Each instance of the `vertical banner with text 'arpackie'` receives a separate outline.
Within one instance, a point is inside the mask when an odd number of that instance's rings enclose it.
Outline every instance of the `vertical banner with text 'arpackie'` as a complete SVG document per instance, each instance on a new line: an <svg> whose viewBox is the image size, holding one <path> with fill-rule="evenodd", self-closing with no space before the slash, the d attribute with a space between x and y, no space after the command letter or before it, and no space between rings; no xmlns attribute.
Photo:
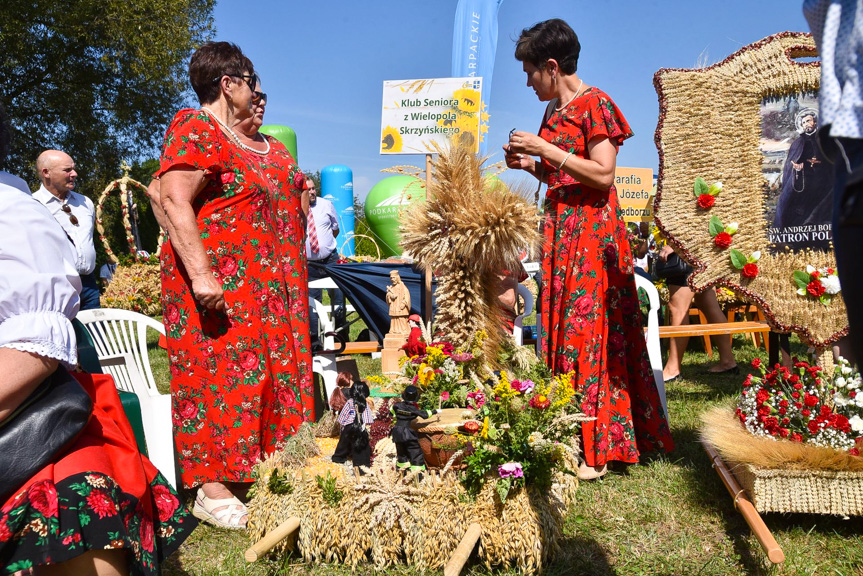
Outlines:
<svg viewBox="0 0 863 576"><path fill-rule="evenodd" d="M452 77L483 77L480 117L480 154L485 154L487 149L486 135L488 128L488 108L490 100L491 84L498 38L498 23L497 19L499 8L503 0L459 0L455 16L453 40Z"/></svg>

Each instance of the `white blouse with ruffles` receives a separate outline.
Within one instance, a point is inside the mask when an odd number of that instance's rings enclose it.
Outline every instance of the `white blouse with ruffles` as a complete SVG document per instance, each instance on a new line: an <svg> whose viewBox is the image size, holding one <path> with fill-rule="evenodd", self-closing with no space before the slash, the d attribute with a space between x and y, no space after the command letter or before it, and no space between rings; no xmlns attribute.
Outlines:
<svg viewBox="0 0 863 576"><path fill-rule="evenodd" d="M75 267L76 255L74 247L61 227L42 204L17 188L0 183L0 346L33 353L58 360L71 369L77 364L76 338L70 319L75 317L79 309L80 277Z"/></svg>

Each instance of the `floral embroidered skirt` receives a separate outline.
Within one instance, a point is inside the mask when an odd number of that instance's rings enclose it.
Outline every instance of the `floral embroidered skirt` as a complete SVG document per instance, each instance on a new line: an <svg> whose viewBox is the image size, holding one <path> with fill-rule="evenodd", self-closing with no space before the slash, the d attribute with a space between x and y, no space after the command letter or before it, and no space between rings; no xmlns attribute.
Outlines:
<svg viewBox="0 0 863 576"><path fill-rule="evenodd" d="M0 513L0 574L11 574L23 569L41 565L62 563L90 550L126 549L131 574L160 574L160 563L175 551L197 525L197 521L181 503L175 491L148 460L138 452L134 437L111 378L103 375L74 374L94 400L94 411L89 423L72 448L41 470L3 504Z"/></svg>

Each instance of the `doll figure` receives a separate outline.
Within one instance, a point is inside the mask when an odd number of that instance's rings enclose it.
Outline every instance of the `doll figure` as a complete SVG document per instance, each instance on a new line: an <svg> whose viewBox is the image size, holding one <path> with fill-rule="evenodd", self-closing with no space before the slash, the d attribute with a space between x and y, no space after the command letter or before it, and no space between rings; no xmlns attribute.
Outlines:
<svg viewBox="0 0 863 576"><path fill-rule="evenodd" d="M406 352L408 357L420 356L426 354L426 344L422 340L422 331L420 326L421 320L420 316L416 314L411 314L408 319L410 330L407 342L400 348Z"/></svg>
<svg viewBox="0 0 863 576"><path fill-rule="evenodd" d="M350 372L344 371L338 373L337 380L337 388L332 393L329 399L329 405L330 409L337 413L340 413L347 401L350 389L353 385L353 380Z"/></svg>
<svg viewBox="0 0 863 576"><path fill-rule="evenodd" d="M391 435L397 451L397 467L403 471L408 468L412 471L425 469L425 459L418 440L418 434L411 426L411 422L417 418L429 418L429 412L418 408L417 401L419 397L419 391L414 385L408 385L402 395L402 401L395 403L390 409L396 420ZM431 413L437 413L441 410L436 410Z"/></svg>
<svg viewBox="0 0 863 576"><path fill-rule="evenodd" d="M340 413L338 419L341 429L339 440L332 458L333 463L344 463L350 456L354 466L364 466L369 467L371 463L371 451L367 426L373 422L374 418L366 400L370 392L368 385L363 381L359 381L350 388L345 389L347 400Z"/></svg>

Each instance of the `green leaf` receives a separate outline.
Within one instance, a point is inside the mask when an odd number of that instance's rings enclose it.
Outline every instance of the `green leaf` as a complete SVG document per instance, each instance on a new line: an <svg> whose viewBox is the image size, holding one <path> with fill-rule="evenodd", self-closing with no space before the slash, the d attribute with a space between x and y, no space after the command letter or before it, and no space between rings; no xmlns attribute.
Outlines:
<svg viewBox="0 0 863 576"><path fill-rule="evenodd" d="M831 299L830 295L824 294L822 295L821 295L819 299L822 304L826 306L830 303Z"/></svg>
<svg viewBox="0 0 863 576"><path fill-rule="evenodd" d="M712 196L718 196L722 190L722 188L721 188L715 184L713 184L709 186L707 193Z"/></svg>
<svg viewBox="0 0 863 576"><path fill-rule="evenodd" d="M741 251L734 249L730 249L730 259L733 266L737 269L741 269L748 263L745 255Z"/></svg>
<svg viewBox="0 0 863 576"><path fill-rule="evenodd" d="M496 484L496 489L500 499L501 503L505 502L511 487L511 478L506 478L504 479L499 479Z"/></svg>
<svg viewBox="0 0 863 576"><path fill-rule="evenodd" d="M709 189L708 185L702 177L698 177L695 179L694 190L694 195L697 197L703 194L707 194Z"/></svg>
<svg viewBox="0 0 863 576"><path fill-rule="evenodd" d="M810 276L807 272L798 270L794 271L793 275L795 282L799 288L805 289L810 281Z"/></svg>
<svg viewBox="0 0 863 576"><path fill-rule="evenodd" d="M709 231L712 237L714 237L718 234L724 231L724 226L718 216L711 216L709 223Z"/></svg>

